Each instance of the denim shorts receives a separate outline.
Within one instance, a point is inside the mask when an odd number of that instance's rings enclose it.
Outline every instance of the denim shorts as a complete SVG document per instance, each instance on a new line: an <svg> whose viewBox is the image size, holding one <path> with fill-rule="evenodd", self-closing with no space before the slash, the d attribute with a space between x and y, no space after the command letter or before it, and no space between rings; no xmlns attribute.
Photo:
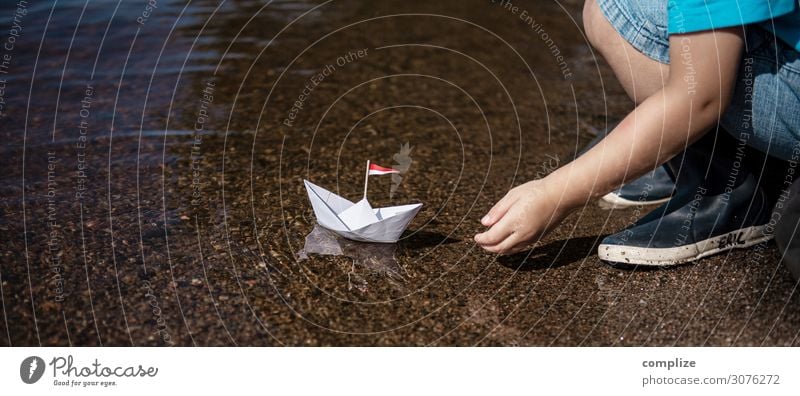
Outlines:
<svg viewBox="0 0 800 396"><path fill-rule="evenodd" d="M758 25L747 25L745 37L745 52L741 61L734 95L731 103L720 119L719 124L737 139L746 139L746 144L780 159L797 161L800 150L800 53ZM636 49L652 59L665 64L669 63L669 37L667 31L667 0L656 1L596 0L603 14L620 35Z"/></svg>

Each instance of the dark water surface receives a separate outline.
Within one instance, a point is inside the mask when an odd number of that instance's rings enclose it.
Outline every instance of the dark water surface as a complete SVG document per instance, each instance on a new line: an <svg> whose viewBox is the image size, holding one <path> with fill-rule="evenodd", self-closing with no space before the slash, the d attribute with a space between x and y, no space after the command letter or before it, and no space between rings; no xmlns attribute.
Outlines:
<svg viewBox="0 0 800 396"><path fill-rule="evenodd" d="M72 1L5 3L0 7L0 40L12 48L0 48L2 99L0 174L0 271L2 303L1 345L797 345L800 319L794 285L770 244L761 253L736 252L670 270L638 271L614 269L596 259L597 240L637 219L635 210L605 211L593 203L571 217L527 255L500 258L477 249L471 237L482 228L477 220L512 186L549 172L632 106L603 63L594 58L579 30L581 2L514 2L516 10L488 1L328 1L194 1L188 4L161 0L149 11L146 1ZM394 166L403 144L411 165L400 182L389 177L372 177L369 196L375 207L418 202L425 204L398 244L374 246L343 240L317 227L302 182L304 178L354 200L361 194L364 160Z"/></svg>

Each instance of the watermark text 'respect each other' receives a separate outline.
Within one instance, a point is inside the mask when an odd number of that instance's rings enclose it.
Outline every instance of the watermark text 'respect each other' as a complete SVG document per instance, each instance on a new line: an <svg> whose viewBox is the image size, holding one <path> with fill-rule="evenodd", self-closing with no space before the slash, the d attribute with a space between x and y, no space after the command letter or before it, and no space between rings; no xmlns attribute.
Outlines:
<svg viewBox="0 0 800 396"><path fill-rule="evenodd" d="M313 92L324 80L332 75L340 68L357 60L368 56L368 47L363 49L350 51L346 54L338 57L334 62L325 65L306 82L303 89L294 102L282 123L284 126L293 127L296 119L299 113L304 107L305 103L309 98Z"/></svg>

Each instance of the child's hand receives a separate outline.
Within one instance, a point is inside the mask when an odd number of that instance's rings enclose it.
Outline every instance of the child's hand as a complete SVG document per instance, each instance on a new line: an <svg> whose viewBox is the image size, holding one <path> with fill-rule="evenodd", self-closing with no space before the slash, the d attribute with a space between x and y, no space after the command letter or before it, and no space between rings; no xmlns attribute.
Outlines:
<svg viewBox="0 0 800 396"><path fill-rule="evenodd" d="M503 254L509 254L521 251L529 244L534 241L560 222L569 213L558 205L559 197L553 194L547 185L549 181L545 178L531 181L510 190L489 212L481 221L484 226L491 227L487 231L476 235L474 239L484 249L491 252Z"/></svg>

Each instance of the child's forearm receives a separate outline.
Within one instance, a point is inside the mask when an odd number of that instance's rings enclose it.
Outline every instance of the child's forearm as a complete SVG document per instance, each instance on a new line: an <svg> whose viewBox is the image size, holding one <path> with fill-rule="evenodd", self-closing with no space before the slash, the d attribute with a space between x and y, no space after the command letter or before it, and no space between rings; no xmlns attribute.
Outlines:
<svg viewBox="0 0 800 396"><path fill-rule="evenodd" d="M556 197L568 208L576 208L585 204L588 200L599 197L652 170L683 150L713 126L719 113L719 103L710 102L695 104L683 90L668 87L647 99L632 112L601 142L576 160L556 171L547 177L547 186Z"/></svg>
<svg viewBox="0 0 800 396"><path fill-rule="evenodd" d="M609 192L627 181L646 173L681 151L715 124L731 96L743 45L740 31L733 29L670 36L670 57L675 61L670 64L668 82L664 88L645 100L613 131L599 144L579 158L543 179L530 181L510 190L480 221L488 230L475 236L475 241L488 251L498 253L511 253L522 249L558 224L569 212L582 206L590 199ZM688 63L685 58L694 53L700 54ZM692 79L696 73L699 80Z"/></svg>
<svg viewBox="0 0 800 396"><path fill-rule="evenodd" d="M551 196L567 209L572 209L582 206L590 199L599 197L652 170L683 150L715 125L728 103L735 85L736 75L743 45L740 29L730 28L685 35L676 35L670 37L670 57L675 60L670 65L668 82L663 89L645 100L596 146L579 158L548 176L545 184Z"/></svg>

